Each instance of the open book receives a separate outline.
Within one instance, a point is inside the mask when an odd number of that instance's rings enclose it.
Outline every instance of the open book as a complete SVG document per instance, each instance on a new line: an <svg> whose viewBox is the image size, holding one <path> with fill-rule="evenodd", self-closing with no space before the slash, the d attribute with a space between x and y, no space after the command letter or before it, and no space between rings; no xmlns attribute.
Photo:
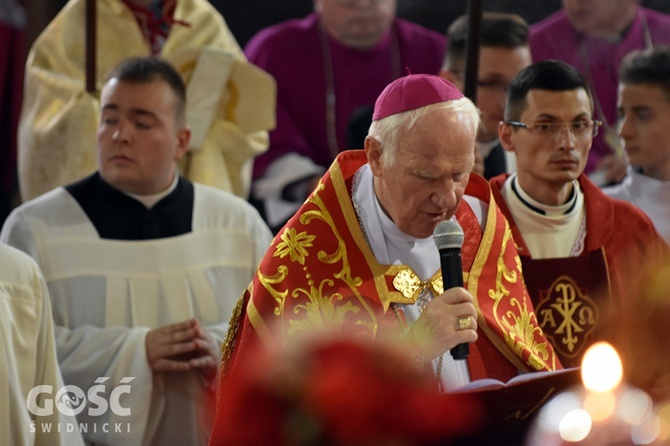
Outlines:
<svg viewBox="0 0 670 446"><path fill-rule="evenodd" d="M534 417L542 406L555 396L565 390L581 383L581 369L577 367L556 371L533 372L516 376L506 383L492 379L477 380L453 391L453 393L467 393L476 397L482 403L485 420L480 430L496 442L491 442L479 438L479 442L474 442L470 444L519 444Z"/></svg>
<svg viewBox="0 0 670 446"><path fill-rule="evenodd" d="M510 379L507 383L494 379L487 378L473 381L453 391L457 393L479 391L504 388L523 384L539 380L547 381L560 380L567 378L563 375L571 376L576 373L578 380L580 376L580 368L576 367L567 369L555 371L546 371L526 373L518 375Z"/></svg>

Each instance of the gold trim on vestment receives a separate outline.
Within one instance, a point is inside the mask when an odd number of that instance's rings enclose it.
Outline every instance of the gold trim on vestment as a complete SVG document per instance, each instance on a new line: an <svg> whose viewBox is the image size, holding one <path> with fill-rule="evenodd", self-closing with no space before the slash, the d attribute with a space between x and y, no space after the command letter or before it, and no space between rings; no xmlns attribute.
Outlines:
<svg viewBox="0 0 670 446"><path fill-rule="evenodd" d="M229 328L223 341L220 348L221 358L221 375L225 377L235 346L235 341L237 337L240 325L243 319L243 311L245 299L245 296L243 292L232 312L229 322ZM220 390L217 390L217 395L218 393Z"/></svg>
<svg viewBox="0 0 670 446"><path fill-rule="evenodd" d="M524 304L523 296L510 296L510 289L504 283L517 284L522 278L521 273L522 269L520 259L516 255L516 270L510 270L507 266L505 258L507 248L509 243L513 243L513 237L508 221L504 221L505 226L501 250L496 260L497 266L497 275L495 281L495 289L489 289L484 296L480 295L478 286L481 275L487 262L491 261L490 257L498 222L493 195L489 191L489 208L485 229L482 235L482 240L467 280L468 288L472 295L477 297L475 304L477 308L479 326L496 348L513 364L520 370L527 371L533 371L548 368L552 370L556 369L555 356L552 364L547 364L546 360L549 356L546 345L535 345L535 332L542 329L533 325L534 312ZM494 333L483 316L479 302L483 298L493 299L493 307L491 312L499 329L504 335L504 340ZM529 369L527 364L516 353L526 348L530 353L529 362L535 370ZM509 309L501 313L499 306L504 301L508 302ZM513 324L509 321L513 317Z"/></svg>
<svg viewBox="0 0 670 446"><path fill-rule="evenodd" d="M331 170L331 180L348 227L355 242L358 248L364 255L365 261L371 270L379 299L383 307L384 313L386 313L392 303L405 304L413 304L417 299L412 300L407 298L398 290L389 289L386 277L391 276L395 277L401 269L410 267L401 265L383 265L378 262L367 241L362 231L361 226L354 208L352 198L345 182L339 165L335 164Z"/></svg>

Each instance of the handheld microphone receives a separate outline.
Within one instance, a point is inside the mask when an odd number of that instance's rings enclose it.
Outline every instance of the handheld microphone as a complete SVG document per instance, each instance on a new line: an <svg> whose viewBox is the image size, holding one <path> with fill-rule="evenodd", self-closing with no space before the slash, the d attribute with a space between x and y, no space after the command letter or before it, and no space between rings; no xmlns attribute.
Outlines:
<svg viewBox="0 0 670 446"><path fill-rule="evenodd" d="M461 250L464 239L464 232L460 225L455 221L447 220L439 223L435 228L433 234L433 238L439 252L443 283L444 290L455 287L463 287L463 278L461 256ZM469 344L463 343L456 346L449 351L455 360L466 359L469 353Z"/></svg>

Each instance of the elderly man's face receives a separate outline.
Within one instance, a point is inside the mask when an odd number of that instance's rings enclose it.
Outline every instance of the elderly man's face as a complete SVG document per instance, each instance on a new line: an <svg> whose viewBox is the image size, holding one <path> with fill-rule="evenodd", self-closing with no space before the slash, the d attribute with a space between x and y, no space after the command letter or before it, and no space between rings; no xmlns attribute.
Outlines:
<svg viewBox="0 0 670 446"><path fill-rule="evenodd" d="M395 16L396 6L396 0L315 0L315 8L329 34L336 40L349 47L362 50L374 47L389 29Z"/></svg>
<svg viewBox="0 0 670 446"><path fill-rule="evenodd" d="M104 87L101 93L101 115L98 130L98 163L101 176L108 183L123 192L144 195L154 194L164 190L169 186L175 172L175 162L183 157L188 147L190 132L184 125L179 124L176 116L177 98L175 94L164 80L155 80L148 83L131 83L111 79Z"/></svg>
<svg viewBox="0 0 670 446"><path fill-rule="evenodd" d="M417 238L425 238L431 236L437 223L452 217L456 211L464 193L474 162L474 147L476 131L471 120L467 117L449 110L440 109L421 117L410 131L400 131L398 135L395 161L390 165L382 165L379 160L379 155L383 150L378 142L369 138L366 142L366 150L371 169L375 177L375 193L384 211L402 232Z"/></svg>

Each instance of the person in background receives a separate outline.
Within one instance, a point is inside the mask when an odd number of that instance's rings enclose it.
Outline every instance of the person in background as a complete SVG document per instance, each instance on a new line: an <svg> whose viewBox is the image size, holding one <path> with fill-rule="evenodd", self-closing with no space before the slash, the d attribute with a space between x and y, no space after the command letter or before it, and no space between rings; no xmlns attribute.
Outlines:
<svg viewBox="0 0 670 446"><path fill-rule="evenodd" d="M476 161L474 172L488 179L502 173L516 171L513 153L504 150L498 139L498 123L503 120L507 87L511 79L520 71L531 63L531 56L528 44L528 26L520 16L509 14L484 11L481 21L479 33L479 54L476 98L475 103L481 111L482 124L477 134L477 144ZM466 50L468 41L469 15L463 15L454 21L447 31L448 44L446 56L440 75L453 83L463 92L465 84Z"/></svg>
<svg viewBox="0 0 670 446"><path fill-rule="evenodd" d="M493 201L487 181L470 173L474 164L474 148L480 112L455 86L437 75L414 74L392 81L375 102L372 125L364 149L341 152L305 203L275 238L258 269L255 279L239 302L224 347L221 401L225 400L227 377L239 373L241 365L258 349L271 348L314 332L342 329L355 338L389 337L396 342L408 342L417 352L417 365L435 375L442 389L451 390L472 380L487 377L506 380L523 371L553 370L561 367L538 325L518 267L519 261L506 221ZM448 220L458 221L464 232L462 259L465 286L444 290L438 249L432 236L438 223ZM460 343L471 343L468 359L453 359L448 350ZM219 444L219 433L216 426L210 444Z"/></svg>
<svg viewBox="0 0 670 446"><path fill-rule="evenodd" d="M670 46L661 45L650 49L634 51L624 58L619 71L619 132L625 143L625 148L630 164L627 176L621 184L602 189L610 197L630 202L645 212L653 222L659 233L670 243Z"/></svg>
<svg viewBox="0 0 670 446"><path fill-rule="evenodd" d="M598 338L601 320L610 308L636 296L635 289L629 286L643 257L652 258L667 252L667 246L647 216L631 204L609 198L583 174L593 138L599 130L600 122L594 119L594 104L587 81L575 68L563 62L554 60L536 62L519 73L510 83L504 121L499 126L499 137L506 150L516 152L517 174L501 174L490 180L495 198L510 224L523 266L523 276L544 333L551 341L564 366L579 366L584 350Z"/></svg>
<svg viewBox="0 0 670 446"><path fill-rule="evenodd" d="M125 445L204 444L208 440L213 416L211 412L220 357L220 348L235 301L246 287L271 239L271 233L256 211L245 200L215 188L191 182L178 175L176 163L188 152L190 131L186 123L186 88L179 73L167 62L154 56L127 59L112 70L101 92L101 108L97 142L98 171L80 181L53 190L14 209L0 232L0 240L31 255L42 268L51 294L59 359L65 382L87 390L98 378L109 377L109 383L129 382L132 389L123 399L133 416L128 419L109 411L99 416L83 410L78 416L81 424L124 422L121 430L90 429L84 435L87 442Z"/></svg>
<svg viewBox="0 0 670 446"><path fill-rule="evenodd" d="M176 67L187 84L189 122L192 132L188 149L180 164L181 171L190 180L213 186L247 199L249 191L253 158L267 149L268 141L267 131L274 126L275 85L270 76L248 63L221 15L205 0L101 0L96 2L96 37L95 92L88 92L86 88L87 64L85 56L86 0L70 0L33 43L27 60L25 91L19 126L18 169L20 191L23 200L31 199L53 188L79 180L96 170L95 152L91 151L95 138L99 107L99 93L105 74L123 59L133 56L159 55Z"/></svg>
<svg viewBox="0 0 670 446"><path fill-rule="evenodd" d="M290 20L259 31L244 48L249 61L273 75L277 82L277 126L270 134L270 149L255 160L252 196L264 213L266 220L275 231L295 212L339 152L348 148L346 144L347 127L351 116L361 108L371 108L376 98L388 83L408 73L439 73L446 43L444 35L396 17L396 0L314 0L314 12L303 19Z"/></svg>
<svg viewBox="0 0 670 446"><path fill-rule="evenodd" d="M0 139L3 143L0 152L0 226L13 207L17 205L19 200L16 165L18 119L20 114L23 85L23 75L24 53L26 18L25 9L18 0L5 0L0 5L0 84L2 88L0 92Z"/></svg>
<svg viewBox="0 0 670 446"><path fill-rule="evenodd" d="M76 418L71 415L65 415L56 405L55 396L64 386L57 359L53 323L48 292L43 276L34 260L25 254L11 247L0 245L0 359L0 402L0 444L16 446L71 446L83 445Z"/></svg>
<svg viewBox="0 0 670 446"><path fill-rule="evenodd" d="M670 15L641 7L638 0L563 0L562 10L531 26L530 45L534 61L555 59L563 61L577 68L586 79L593 93L596 118L604 124L595 140L584 171L600 186L621 182L626 173L627 162L621 141L616 130L618 69L623 57L632 50L648 48L660 44L670 44Z"/></svg>

